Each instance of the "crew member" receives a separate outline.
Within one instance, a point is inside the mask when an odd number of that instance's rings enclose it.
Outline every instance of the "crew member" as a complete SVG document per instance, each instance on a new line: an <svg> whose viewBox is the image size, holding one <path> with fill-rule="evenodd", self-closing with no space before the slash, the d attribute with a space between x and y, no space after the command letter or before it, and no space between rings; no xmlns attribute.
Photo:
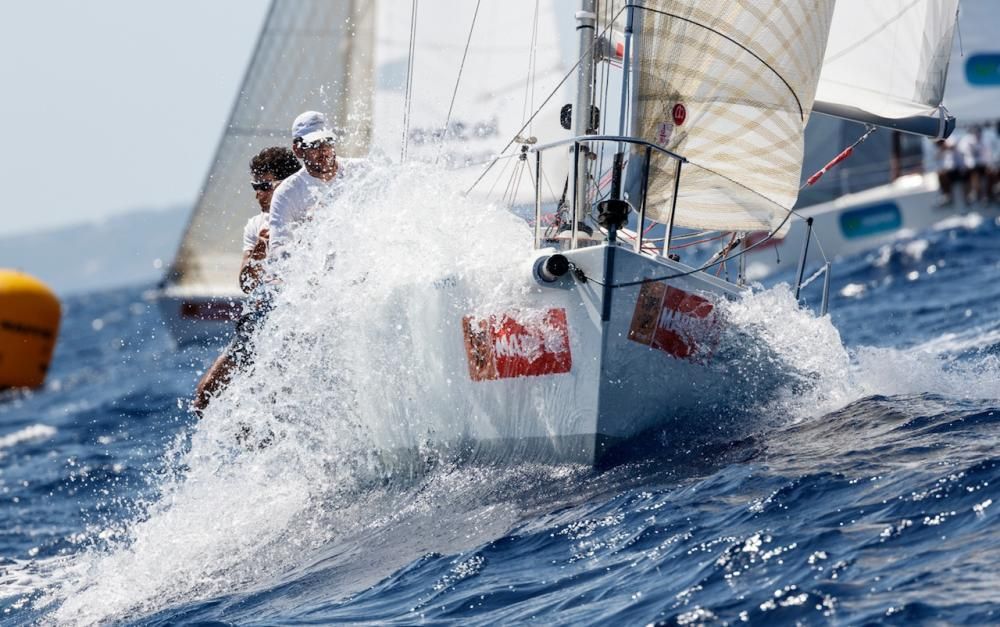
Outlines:
<svg viewBox="0 0 1000 627"><path fill-rule="evenodd" d="M247 365L251 358L252 335L267 311L264 294L255 292L262 282L263 274L262 262L266 258L269 238L269 212L274 192L279 183L299 171L301 167L294 153L285 147L270 147L260 152L250 161L251 184L261 211L249 219L244 228L242 265L239 277L241 289L249 295L244 311L236 323L236 337L206 372L198 384L193 405L197 412L204 410L212 397L228 384L235 369Z"/></svg>
<svg viewBox="0 0 1000 627"><path fill-rule="evenodd" d="M303 161L304 168L282 182L276 190L272 201L269 225L271 254L280 251L287 253L287 244L291 241L295 228L303 222L316 210L333 202L343 188L340 184L355 168L354 159L338 159L336 152L335 135L323 114L315 111L306 111L295 119L292 126L292 152Z"/></svg>

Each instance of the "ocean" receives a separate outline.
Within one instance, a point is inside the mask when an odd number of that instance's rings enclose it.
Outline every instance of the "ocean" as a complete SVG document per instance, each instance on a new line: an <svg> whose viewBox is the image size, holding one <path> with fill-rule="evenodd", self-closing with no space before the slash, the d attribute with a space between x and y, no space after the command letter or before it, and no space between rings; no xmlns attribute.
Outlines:
<svg viewBox="0 0 1000 627"><path fill-rule="evenodd" d="M520 464L484 468L441 459L417 479L378 474L365 450L366 425L355 411L358 393L401 394L396 402L414 412L443 411L388 377L379 391L354 384L388 365L397 348L385 333L355 343L337 320L344 310L316 276L296 279L300 305L280 313L287 328L327 330L317 341L270 347L266 364L236 381L199 422L186 407L196 381L220 347L208 345L176 347L143 287L68 297L54 363L44 389L0 396L0 621L4 624L434 624L825 625L1000 624L1000 360L1000 222L974 214L834 266L830 316L821 320L797 310L784 275L773 278L755 297L733 305L732 319L756 328L774 352L808 370L808 385L744 412L754 428L737 440L677 446L665 435L660 451L609 469ZM454 251L442 242L458 233L481 236L481 215L441 226L414 219L379 244L401 258L399 273L416 272L448 263ZM275 408L284 413L288 434L273 446L247 450L233 444L233 432ZM421 245L420 264L405 264L406 236ZM518 253L495 242L479 252L489 258ZM494 215L490 236L521 227Z"/></svg>

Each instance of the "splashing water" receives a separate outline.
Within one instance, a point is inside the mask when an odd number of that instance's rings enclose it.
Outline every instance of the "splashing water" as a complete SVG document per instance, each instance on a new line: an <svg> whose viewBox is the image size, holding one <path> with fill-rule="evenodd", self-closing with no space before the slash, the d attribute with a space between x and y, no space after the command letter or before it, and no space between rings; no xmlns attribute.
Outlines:
<svg viewBox="0 0 1000 627"><path fill-rule="evenodd" d="M457 429L472 409L448 389L446 367L432 349L435 335L451 330L425 323L438 317L425 293L458 280L472 286L454 306L458 312L495 311L517 306L533 286L527 265L532 249L531 229L504 209L463 198L441 171L418 165L402 167L373 166L356 178L340 198L301 230L297 252L278 266L283 282L274 297L275 306L257 338L255 367L238 375L197 424L172 446L154 498L135 504L135 515L95 531L94 549L42 564L46 593L38 602L56 623L91 623L137 616L172 606L275 587L296 579L307 565L341 569L342 596L360 589L435 550L455 551L505 534L533 507L556 511L558 504L588 497L578 486L587 469L524 466L502 469L457 468L440 459L435 471L415 482L386 465L379 451L386 444L420 448L431 429ZM863 348L847 351L828 317L818 319L798 307L788 286L778 286L720 306L726 321L757 342L760 351L746 360L747 371L768 360L784 363L793 382L778 399L751 407L754 412L772 414L776 423L819 416L870 395L936 391L995 398L1000 395L995 363L956 364L926 351ZM482 570L482 559L472 556L438 579L443 589ZM428 387L426 373L444 373L445 388Z"/></svg>
<svg viewBox="0 0 1000 627"><path fill-rule="evenodd" d="M441 329L418 328L421 293L443 283L476 277L476 292L458 306L468 311L513 306L530 286L526 269L512 278L509 268L524 265L532 248L531 232L521 220L491 205L476 205L442 183L442 173L418 166L373 169L354 178L349 189L304 229L296 253L279 265L282 281L273 310L257 339L255 367L235 377L224 393L212 403L189 437L177 440L156 501L138 504L140 515L103 532L102 547L63 564L50 565L53 580L63 582L41 602L60 604L53 616L59 622L144 613L184 599L206 598L280 574L308 552L394 511L399 505L387 490L363 492L375 480L392 484L394 478L382 465L374 445L381 440L419 445L421 425L462 419L446 390L425 390L422 372L442 366L420 346L422 334L441 333ZM233 435L246 433L251 443L247 451Z"/></svg>

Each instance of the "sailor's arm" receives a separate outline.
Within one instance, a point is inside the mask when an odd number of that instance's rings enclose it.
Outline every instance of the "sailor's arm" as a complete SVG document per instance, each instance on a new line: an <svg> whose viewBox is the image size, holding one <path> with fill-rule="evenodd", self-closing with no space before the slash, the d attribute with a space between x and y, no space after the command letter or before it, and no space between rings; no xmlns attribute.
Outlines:
<svg viewBox="0 0 1000 627"><path fill-rule="evenodd" d="M271 202L268 228L270 236L268 247L268 255L274 257L279 249L288 242L291 236L292 223L293 219L292 212L292 199L286 188L279 186L274 195Z"/></svg>
<svg viewBox="0 0 1000 627"><path fill-rule="evenodd" d="M259 285L264 275L263 261L267 256L269 237L269 229L266 227L259 232L254 248L243 252L240 275L240 285L243 292L249 293Z"/></svg>

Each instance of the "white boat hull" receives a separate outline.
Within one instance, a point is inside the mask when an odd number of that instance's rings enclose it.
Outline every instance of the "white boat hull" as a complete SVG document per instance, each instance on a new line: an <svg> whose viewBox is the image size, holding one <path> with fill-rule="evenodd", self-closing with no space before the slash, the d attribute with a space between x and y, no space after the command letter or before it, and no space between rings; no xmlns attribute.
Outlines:
<svg viewBox="0 0 1000 627"><path fill-rule="evenodd" d="M649 448L651 433L658 432L668 439L652 438L667 451L669 440L716 431L720 437L734 438L746 425L723 429L719 414L748 400L747 390L729 369L731 351L720 351L719 342L725 331L715 305L722 299L738 297L744 290L704 273L611 289L610 307L604 315L605 285L679 274L691 269L681 264L616 247L613 280L607 280L605 265L609 247L600 245L563 253L577 269L552 283L536 285L518 307L501 311L469 310L473 291L460 279L442 281L417 299L400 293L400 300L422 303L400 332L415 341L410 354L420 378L406 394L412 402L400 406L396 389L382 397L377 389L365 390L371 415L359 417L372 429L378 450L412 453L414 449L446 449L466 459L487 462L509 460L603 465L632 455L636 448ZM412 406L441 408L418 417L410 413ZM524 281L535 285L528 271Z"/></svg>
<svg viewBox="0 0 1000 627"><path fill-rule="evenodd" d="M168 288L157 292L155 298L163 320L170 334L179 345L194 343L221 343L233 336L234 322L241 312L243 300L242 295L232 294L227 295L219 294L210 295L193 293Z"/></svg>
<svg viewBox="0 0 1000 627"><path fill-rule="evenodd" d="M965 206L959 197L954 203L943 206L936 175L917 175L903 176L892 183L853 194L846 195L833 201L803 208L795 212L803 218L813 217L813 232L815 241L811 242L807 263L808 268L814 269L823 263L822 250L830 261L870 251L902 237L911 236L930 228L945 219L984 209ZM791 223L788 233L783 239L766 242L748 253L747 273L749 278L756 280L782 270L794 269L800 257L806 230L805 220L794 219ZM997 214L997 207L990 207L984 211Z"/></svg>

